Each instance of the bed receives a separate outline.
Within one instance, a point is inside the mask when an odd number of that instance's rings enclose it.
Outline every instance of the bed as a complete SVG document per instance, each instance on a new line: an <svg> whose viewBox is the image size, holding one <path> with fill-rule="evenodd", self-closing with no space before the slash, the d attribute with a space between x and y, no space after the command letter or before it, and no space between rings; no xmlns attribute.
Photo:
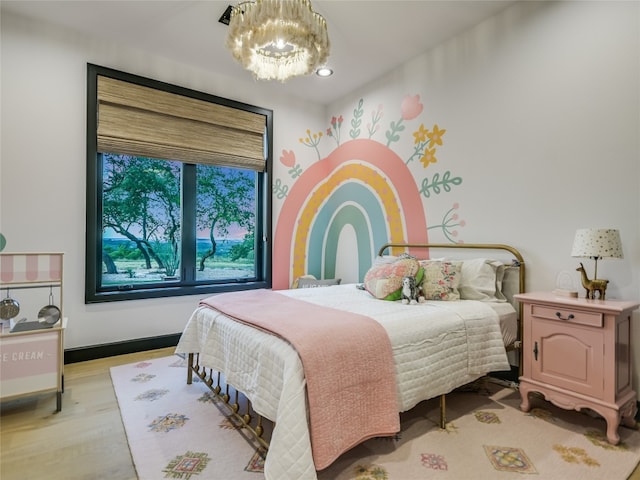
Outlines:
<svg viewBox="0 0 640 480"><path fill-rule="evenodd" d="M266 479L315 479L317 470L325 468L341 453L372 436L393 435L399 426L387 412L392 407L396 417L424 400L441 397L441 424L444 424L444 395L491 372L511 370L507 352L519 348L520 318L513 294L524 291L524 261L519 252L510 246L498 244L387 244L381 247L370 272L378 273L376 265L398 264L403 251L418 259L422 270L455 266L460 283L455 286L462 299L450 301L428 300L414 305L380 299L380 292L370 280L377 275L366 275L364 284L340 284L319 288L303 288L271 292L240 292L209 297L201 302L191 316L175 351L189 356L188 384L195 372L228 406L231 414L267 450L264 469ZM290 339L286 334L244 317L244 311L258 306L262 317L269 318L272 304L275 318L280 314L298 325L326 323L330 333L344 327L347 333L336 334L333 341L318 342L340 349L327 353L323 347L317 362L327 368L315 368L300 346L308 335L301 327ZM375 323L375 329L382 330L390 348L378 337L366 337L362 352L355 353L356 342L347 336L352 321ZM347 392L344 396L340 374L350 378L355 374L370 394ZM435 249L452 250L462 255L433 259ZM325 445L321 432L324 427L335 433L327 443L343 441L338 445ZM264 439L263 417L274 423L269 440ZM319 420L322 411L342 424L345 434L326 418ZM316 398L317 390L330 391L335 404L325 397ZM332 369L328 359L340 357L340 370ZM388 350L391 367L385 371L384 358ZM247 407L241 406L238 392L248 399ZM331 378L320 380L321 370L326 370ZM365 332L365 326L357 326L357 332ZM470 254L483 249L483 255ZM335 375L334 384L326 384ZM348 366L359 365L353 372ZM492 257L488 251L500 252ZM249 302L237 301L249 297Z"/></svg>

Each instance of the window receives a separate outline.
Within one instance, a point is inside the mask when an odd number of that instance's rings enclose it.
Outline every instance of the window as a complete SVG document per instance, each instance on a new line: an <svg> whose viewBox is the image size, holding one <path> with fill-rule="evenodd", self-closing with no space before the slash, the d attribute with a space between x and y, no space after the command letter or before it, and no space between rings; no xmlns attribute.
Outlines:
<svg viewBox="0 0 640 480"><path fill-rule="evenodd" d="M89 64L88 68L87 109L87 206L85 299L87 303L221 292L271 286L271 202L272 111Z"/></svg>

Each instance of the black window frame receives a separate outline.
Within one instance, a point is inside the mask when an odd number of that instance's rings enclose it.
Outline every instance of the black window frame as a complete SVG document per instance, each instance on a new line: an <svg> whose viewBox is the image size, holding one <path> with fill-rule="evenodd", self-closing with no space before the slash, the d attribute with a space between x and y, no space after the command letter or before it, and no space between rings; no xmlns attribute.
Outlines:
<svg viewBox="0 0 640 480"><path fill-rule="evenodd" d="M86 241L85 264L85 304L141 299L160 298L189 295L200 295L272 287L272 200L273 110L247 104L121 71L88 63L87 68L87 118L86 143L87 147L86 178ZM102 172L102 157L97 148L97 121L98 115L97 76L104 76L229 107L264 115L266 120L266 140L265 144L266 162L265 171L257 172L255 233L256 243L256 280L214 281L196 281L194 274L182 275L180 282L171 282L166 285L147 286L122 286L114 288L99 288L102 272L102 210L101 206L103 181ZM195 258L194 248L183 245L182 259ZM195 228L195 219L183 217L183 228ZM195 210L195 206L187 203L183 208Z"/></svg>

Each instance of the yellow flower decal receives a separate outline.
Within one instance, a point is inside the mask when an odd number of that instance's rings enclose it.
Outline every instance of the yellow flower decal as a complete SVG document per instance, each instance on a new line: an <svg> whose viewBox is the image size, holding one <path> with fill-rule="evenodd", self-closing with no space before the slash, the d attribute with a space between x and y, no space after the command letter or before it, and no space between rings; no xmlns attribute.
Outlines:
<svg viewBox="0 0 640 480"><path fill-rule="evenodd" d="M446 131L445 129L440 129L437 124L434 125L432 132L425 128L424 124L420 124L419 128L413 133L414 139L414 152L405 163L408 165L414 158L419 158L425 168L427 168L429 164L438 162L435 156L436 146L443 145L442 138Z"/></svg>
<svg viewBox="0 0 640 480"><path fill-rule="evenodd" d="M317 144L323 135L322 131L318 132L317 134L315 133L312 134L310 130L308 128L306 131L307 137L305 138L301 138L300 137L299 142L309 146L317 145Z"/></svg>
<svg viewBox="0 0 640 480"><path fill-rule="evenodd" d="M424 124L421 124L418 130L413 133L414 138L415 138L414 144L418 144L426 141L428 132L428 130L424 128Z"/></svg>
<svg viewBox="0 0 640 480"><path fill-rule="evenodd" d="M435 148L431 149L425 149L424 153L421 159L422 165L423 163L424 168L427 168L430 163L436 163L437 161L436 157L435 156Z"/></svg>
<svg viewBox="0 0 640 480"><path fill-rule="evenodd" d="M315 133L311 133L310 129L306 130L307 138L299 138L299 142L307 146L314 148L317 154L319 159L321 158L320 153L318 149L318 145L323 135L322 131Z"/></svg>
<svg viewBox="0 0 640 480"><path fill-rule="evenodd" d="M435 124L432 132L428 132L427 135L431 142L431 146L438 145L442 146L442 137L446 131L446 129L444 129L440 130L437 124Z"/></svg>

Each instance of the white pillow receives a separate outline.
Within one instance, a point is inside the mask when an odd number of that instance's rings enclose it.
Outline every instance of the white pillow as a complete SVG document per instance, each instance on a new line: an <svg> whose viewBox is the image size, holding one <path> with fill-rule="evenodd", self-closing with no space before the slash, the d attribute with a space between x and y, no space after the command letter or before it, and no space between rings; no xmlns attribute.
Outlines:
<svg viewBox="0 0 640 480"><path fill-rule="evenodd" d="M497 302L506 302L506 297L502 294L501 287L504 275L504 264L497 260L482 258L463 260L461 271L460 282L458 288L461 299Z"/></svg>
<svg viewBox="0 0 640 480"><path fill-rule="evenodd" d="M391 264L395 262L398 258L397 256L393 255L385 255L381 256L377 256L375 257L372 265L376 265Z"/></svg>
<svg viewBox="0 0 640 480"><path fill-rule="evenodd" d="M302 277L298 279L297 288L312 288L333 286L341 284L341 278L335 279L322 279L308 278Z"/></svg>
<svg viewBox="0 0 640 480"><path fill-rule="evenodd" d="M515 306L517 305L517 301L514 301L513 295L519 293L520 281L520 268L516 266L505 266L504 271L504 275L501 290L505 297L508 302Z"/></svg>

